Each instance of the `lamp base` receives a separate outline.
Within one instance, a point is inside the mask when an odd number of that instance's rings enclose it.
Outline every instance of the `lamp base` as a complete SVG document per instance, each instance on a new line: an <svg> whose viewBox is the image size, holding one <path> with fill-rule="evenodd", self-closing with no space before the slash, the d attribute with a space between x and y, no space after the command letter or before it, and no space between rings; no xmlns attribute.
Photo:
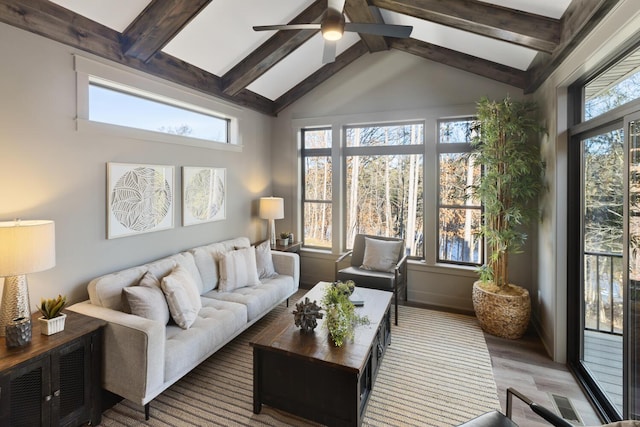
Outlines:
<svg viewBox="0 0 640 427"><path fill-rule="evenodd" d="M275 223L274 219L270 219L269 222L269 228L270 244L272 248L276 246Z"/></svg>
<svg viewBox="0 0 640 427"><path fill-rule="evenodd" d="M0 325L0 336L5 336L5 329L7 325L11 324L14 319L21 318L31 318L30 304L28 290L26 275L13 276L5 277L1 304Z"/></svg>

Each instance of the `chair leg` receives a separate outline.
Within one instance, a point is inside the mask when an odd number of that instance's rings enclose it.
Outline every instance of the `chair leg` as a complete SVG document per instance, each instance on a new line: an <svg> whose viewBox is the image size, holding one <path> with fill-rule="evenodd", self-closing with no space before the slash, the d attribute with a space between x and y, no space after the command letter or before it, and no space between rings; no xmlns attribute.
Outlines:
<svg viewBox="0 0 640 427"><path fill-rule="evenodd" d="M145 419L147 422L150 418L150 413L149 415L150 407L150 403L146 403L144 406L145 415Z"/></svg>

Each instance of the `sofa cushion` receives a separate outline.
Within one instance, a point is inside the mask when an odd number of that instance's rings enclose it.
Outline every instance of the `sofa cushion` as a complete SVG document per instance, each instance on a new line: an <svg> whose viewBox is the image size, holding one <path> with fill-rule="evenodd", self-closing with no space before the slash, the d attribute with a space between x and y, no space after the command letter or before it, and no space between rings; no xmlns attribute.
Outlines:
<svg viewBox="0 0 640 427"><path fill-rule="evenodd" d="M205 297L225 301L240 303L246 306L247 310L248 321L252 321L263 315L274 307L276 303L290 296L296 289L292 276L286 276L280 275L274 278L264 281L261 285L241 288L228 292L223 292L219 290L214 290L202 295Z"/></svg>
<svg viewBox="0 0 640 427"><path fill-rule="evenodd" d="M386 272L392 272L394 269L398 261L399 255L403 242L401 241L389 241L369 238L365 236L365 249L361 269Z"/></svg>
<svg viewBox="0 0 640 427"><path fill-rule="evenodd" d="M144 266L139 266L108 274L94 279L89 283L88 288L89 297L92 304L98 306L120 311L123 311L122 292L123 288L137 285L148 269Z"/></svg>
<svg viewBox="0 0 640 427"><path fill-rule="evenodd" d="M212 244L191 249L190 251L194 258L195 263L200 273L202 279L203 287L202 293L205 293L218 287L218 261L219 259L225 251L224 246L220 244Z"/></svg>
<svg viewBox="0 0 640 427"><path fill-rule="evenodd" d="M168 306L163 292L157 279L151 272L147 272L140 281L140 285L127 287L123 289L123 294L129 307L131 314L143 317L166 325L170 318Z"/></svg>
<svg viewBox="0 0 640 427"><path fill-rule="evenodd" d="M192 252L186 251L171 256L170 258L175 259L176 263L180 265L188 271L191 277L194 281L198 290L198 296L203 292L203 282L198 268L196 264Z"/></svg>
<svg viewBox="0 0 640 427"><path fill-rule="evenodd" d="M180 265L176 265L172 272L163 278L161 284L162 289L165 295L171 316L178 326L184 329L188 329L193 324L202 305L198 290L194 281L190 274L185 268Z"/></svg>
<svg viewBox="0 0 640 427"><path fill-rule="evenodd" d="M275 270L271 249L270 242L267 240L260 244L255 247L256 257L256 262L257 272L260 279L266 279L275 277L277 274Z"/></svg>
<svg viewBox="0 0 640 427"><path fill-rule="evenodd" d="M219 288L221 292L227 292L247 286L255 286L261 284L257 272L255 249L248 247L225 253L220 260L219 268L220 272L220 279Z"/></svg>
<svg viewBox="0 0 640 427"><path fill-rule="evenodd" d="M218 348L228 342L230 338L246 327L247 317L246 306L229 302L202 298L202 308L194 322L188 330L184 330L170 324L166 329L165 360L164 377L166 381L172 381L182 376L207 357Z"/></svg>

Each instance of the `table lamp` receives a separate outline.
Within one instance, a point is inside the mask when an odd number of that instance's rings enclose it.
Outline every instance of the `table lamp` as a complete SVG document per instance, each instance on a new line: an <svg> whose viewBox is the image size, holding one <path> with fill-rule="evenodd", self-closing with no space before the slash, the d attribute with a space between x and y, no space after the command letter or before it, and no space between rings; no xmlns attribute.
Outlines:
<svg viewBox="0 0 640 427"><path fill-rule="evenodd" d="M268 234L270 237L270 242L271 246L275 246L276 242L275 233L275 225L274 220L284 218L284 203L283 198L275 197L261 197L259 205L259 214L260 218L269 220L268 227Z"/></svg>
<svg viewBox="0 0 640 427"><path fill-rule="evenodd" d="M0 222L0 277L5 277L0 312L0 336L5 336L5 327L15 319L23 317L30 319L31 313L26 274L47 270L55 266L55 227L53 221L45 220L31 220L25 221L17 220Z"/></svg>

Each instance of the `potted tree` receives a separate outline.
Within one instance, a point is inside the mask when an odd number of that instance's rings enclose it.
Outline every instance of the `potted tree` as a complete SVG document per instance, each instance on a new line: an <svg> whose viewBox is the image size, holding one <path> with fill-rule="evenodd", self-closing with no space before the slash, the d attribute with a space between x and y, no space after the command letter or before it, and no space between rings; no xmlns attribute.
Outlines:
<svg viewBox="0 0 640 427"><path fill-rule="evenodd" d="M487 261L479 270L479 280L474 283L472 296L474 308L482 329L491 334L510 339L520 338L525 332L529 324L531 308L529 293L527 289L509 282L508 269L509 254L522 252L522 247L527 237L525 227L537 214L537 199L543 187L542 177L543 167L538 144L531 138L540 134L543 130L536 119L537 104L529 101L515 101L508 97L499 101L492 101L484 97L477 103L477 116L472 141L474 161L482 166L482 172L471 187L471 193L483 202L483 222L480 233L485 239L487 251Z"/></svg>

